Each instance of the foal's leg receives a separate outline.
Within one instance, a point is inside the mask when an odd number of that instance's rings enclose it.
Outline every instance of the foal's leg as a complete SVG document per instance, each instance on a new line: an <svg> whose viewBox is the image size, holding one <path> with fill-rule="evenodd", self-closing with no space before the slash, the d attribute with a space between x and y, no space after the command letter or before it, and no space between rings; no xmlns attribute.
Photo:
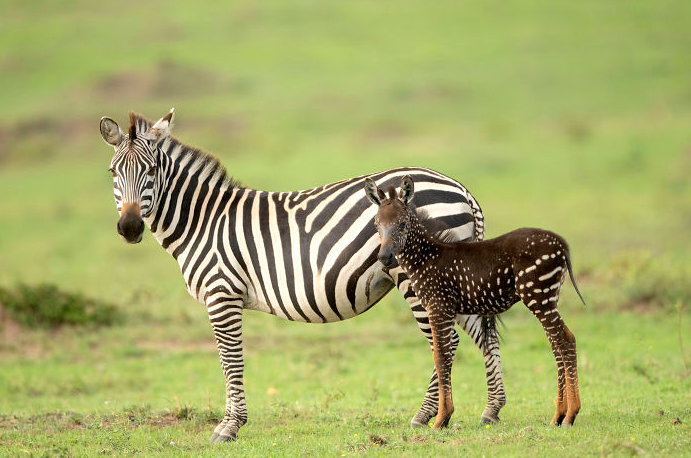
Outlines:
<svg viewBox="0 0 691 458"><path fill-rule="evenodd" d="M482 351L484 358L488 397L487 403L481 417L481 423L494 423L499 422L498 412L506 403L506 397L504 387L499 348L498 337L495 332L483 339L483 335L481 317L477 315L458 315L455 320L460 326L471 338L477 347ZM389 271L393 281L408 303L420 328L432 347L432 336L427 312L415 294L406 275L400 268ZM438 414L438 379L435 369L432 374L422 405L411 421L411 426L416 427L426 426L431 418ZM453 360L459 340L458 332L454 329L451 335L451 352Z"/></svg>
<svg viewBox="0 0 691 458"><path fill-rule="evenodd" d="M453 332L454 322L454 314L445 312L443 305L436 307L432 304L427 309L430 313L430 323L433 339L433 348L435 367L438 378L439 402L436 421L433 426L436 429L446 427L454 410L452 397L451 376L451 371L453 360L453 355L451 349L451 336Z"/></svg>
<svg viewBox="0 0 691 458"><path fill-rule="evenodd" d="M566 391L568 402L566 415L561 425L568 426L572 425L581 407L580 397L578 383L576 340L573 334L562 320L565 345L565 351L563 356L566 375Z"/></svg>
<svg viewBox="0 0 691 458"><path fill-rule="evenodd" d="M540 321L550 342L557 363L558 373L558 393L555 401L556 411L551 423L553 425L571 426L580 409L580 399L578 387L576 350L576 343L575 338L562 319L556 308L556 300L543 299L539 303L543 307L536 307L541 299L533 299L527 304L530 309ZM546 307L547 304L553 304L553 308ZM545 300L549 301L545 305L541 302Z"/></svg>

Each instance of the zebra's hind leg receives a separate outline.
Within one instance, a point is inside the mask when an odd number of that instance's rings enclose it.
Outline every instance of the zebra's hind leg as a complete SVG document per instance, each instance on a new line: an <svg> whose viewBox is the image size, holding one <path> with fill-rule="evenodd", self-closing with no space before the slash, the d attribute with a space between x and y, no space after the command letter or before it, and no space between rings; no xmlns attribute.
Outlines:
<svg viewBox="0 0 691 458"><path fill-rule="evenodd" d="M210 320L213 328L217 343L222 368L224 373L226 388L226 405L223 419L216 427L210 439L211 442L223 442L236 440L238 430L247 422L247 412L244 393L243 380L244 365L242 343L242 302L238 300L231 300L224 298L211 301L207 304Z"/></svg>
<svg viewBox="0 0 691 458"><path fill-rule="evenodd" d="M461 327L473 340L476 345L483 353L487 386L487 403L480 420L481 424L497 423L501 420L498 415L500 411L506 403L506 396L504 387L499 345L498 333L493 320L490 326L483 326L483 317L476 315L456 315L456 321Z"/></svg>

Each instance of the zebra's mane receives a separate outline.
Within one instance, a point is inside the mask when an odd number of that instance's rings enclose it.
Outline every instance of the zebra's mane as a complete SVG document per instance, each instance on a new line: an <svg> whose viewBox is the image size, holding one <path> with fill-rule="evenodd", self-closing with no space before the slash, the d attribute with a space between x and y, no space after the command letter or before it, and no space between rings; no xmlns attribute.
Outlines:
<svg viewBox="0 0 691 458"><path fill-rule="evenodd" d="M437 219L431 217L427 211L417 208L412 201L408 205L411 211L414 212L426 235L436 242L447 244L457 242L450 230L451 228L443 222ZM398 199L396 190L392 185L388 190L388 200Z"/></svg>
<svg viewBox="0 0 691 458"><path fill-rule="evenodd" d="M200 170L204 170L205 174L210 177L217 177L224 184L230 188L238 188L242 186L240 182L228 174L226 169L216 157L199 149L183 143L173 136L169 135L165 143L167 143L166 153L170 155L170 152L178 149L180 152L175 155L178 158L186 156L191 156L193 161L198 165ZM135 112L130 112L130 133L137 135L144 133L152 126L154 122Z"/></svg>
<svg viewBox="0 0 691 458"><path fill-rule="evenodd" d="M445 244L453 243L458 241L454 236L450 229L451 229L447 224L438 219L432 218L426 210L419 209L411 206L412 209L416 214L419 221L423 227L426 233L433 241Z"/></svg>

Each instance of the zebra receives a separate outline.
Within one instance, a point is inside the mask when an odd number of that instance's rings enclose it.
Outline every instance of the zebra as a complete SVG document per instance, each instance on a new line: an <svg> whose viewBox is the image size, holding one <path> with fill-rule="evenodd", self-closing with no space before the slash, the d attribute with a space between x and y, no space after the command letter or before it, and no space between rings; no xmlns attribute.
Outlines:
<svg viewBox="0 0 691 458"><path fill-rule="evenodd" d="M379 242L373 221L375 210L370 206L363 189L364 179L371 178L381 186L389 186L406 174L412 175L419 184L415 203L448 228L456 239L483 240L484 218L480 207L468 190L456 181L436 171L417 167L397 168L348 179L301 191L271 192L247 188L231 177L216 158L200 150L182 143L171 135L173 109L155 123L134 112L130 113L130 130L126 135L112 118L104 117L99 121L102 138L115 149L109 169L113 176L114 197L119 215L117 231L127 243L140 243L146 225L163 248L177 260L190 295L206 307L215 337L226 384L226 404L223 418L215 429L210 440L216 442L235 440L239 429L247 422L247 413L243 383L242 310L257 310L289 320L316 323L334 322L351 318L368 310L395 286L403 295L428 343L432 344L428 316L400 268L384 269L377 257ZM486 333L483 319L476 315L462 315L457 322L483 353L487 378L488 400L480 422L499 422L498 414L506 401L496 332ZM410 422L413 427L425 426L436 415L438 403L437 376L434 371L421 406ZM453 329L450 342L454 352L460 338Z"/></svg>

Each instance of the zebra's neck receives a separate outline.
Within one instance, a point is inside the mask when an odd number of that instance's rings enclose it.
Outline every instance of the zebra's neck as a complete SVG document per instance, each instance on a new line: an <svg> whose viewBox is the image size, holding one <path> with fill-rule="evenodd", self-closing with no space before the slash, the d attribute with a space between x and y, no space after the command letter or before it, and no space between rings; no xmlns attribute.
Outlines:
<svg viewBox="0 0 691 458"><path fill-rule="evenodd" d="M179 257L184 254L195 240L195 231L209 221L205 221L213 211L238 186L228 176L218 160L196 149L185 145L171 137L165 140L159 149L159 173L155 192L156 196L153 211L144 219L159 243L174 257L180 261Z"/></svg>

